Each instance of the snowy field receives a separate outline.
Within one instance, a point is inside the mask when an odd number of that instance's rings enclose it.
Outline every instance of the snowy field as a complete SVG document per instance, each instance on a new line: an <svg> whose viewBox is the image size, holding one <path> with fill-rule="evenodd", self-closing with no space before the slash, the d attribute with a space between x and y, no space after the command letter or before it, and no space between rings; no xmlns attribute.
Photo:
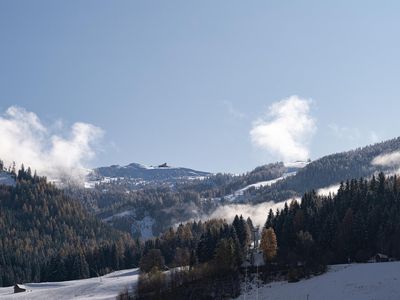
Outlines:
<svg viewBox="0 0 400 300"><path fill-rule="evenodd" d="M53 299L61 300L72 299L77 299L81 300L85 299L96 300L115 299L118 294L126 288L132 290L133 286L137 284L139 273L138 269L128 269L114 272L101 277L79 280L61 282L39 283L24 284L28 291L23 293L13 294L13 287L0 288L0 299L52 300Z"/></svg>
<svg viewBox="0 0 400 300"><path fill-rule="evenodd" d="M328 272L320 276L315 277L295 283L277 282L261 286L258 291L258 298L257 295L257 289L254 285L250 291L237 298L249 300L253 299L278 300L317 300L321 299L328 300L346 299L357 300L389 300L400 299L400 262L390 262L386 263L379 263L357 264L331 266Z"/></svg>
<svg viewBox="0 0 400 300"><path fill-rule="evenodd" d="M274 300L313 300L317 299L332 300L340 299L363 300L389 300L400 299L400 262L390 262L386 263L377 263L342 265L331 266L326 274L295 283L277 282L261 286L258 290L254 284L247 292L236 299L256 300L257 299ZM25 284L29 292L13 294L13 287L0 288L0 299L30 299L34 300L71 299L89 299L94 300L113 299L126 288L132 289L137 284L138 276L138 269L132 269L114 272L99 278L60 282Z"/></svg>

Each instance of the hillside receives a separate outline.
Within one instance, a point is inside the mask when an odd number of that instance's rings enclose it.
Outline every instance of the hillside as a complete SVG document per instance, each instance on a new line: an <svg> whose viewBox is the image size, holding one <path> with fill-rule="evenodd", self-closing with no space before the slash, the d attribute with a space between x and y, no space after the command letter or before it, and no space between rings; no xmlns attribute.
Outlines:
<svg viewBox="0 0 400 300"><path fill-rule="evenodd" d="M115 299L118 294L125 289L131 290L137 284L138 276L138 269L128 269L126 270L118 271L99 277L87 279L59 282L29 283L24 285L28 291L23 293L13 294L13 287L0 288L0 298L10 300L14 299L35 300L51 299L66 300L73 298L76 299L108 300Z"/></svg>
<svg viewBox="0 0 400 300"><path fill-rule="evenodd" d="M388 262L386 263L371 263L361 264L339 265L330 266L328 272L324 274L294 283L282 282L275 282L260 286L257 291L257 284L247 285L247 292L243 292L237 299L243 299L244 297L249 300L263 299L266 300L310 300L315 299L338 300L344 299L361 300L367 299L382 300L395 300L399 299L400 291L400 262ZM246 285L242 285L242 290L246 291Z"/></svg>
<svg viewBox="0 0 400 300"><path fill-rule="evenodd" d="M80 202L64 195L64 193L41 177L31 175L29 171L20 170L17 176L15 186L0 185L0 286L13 284L17 282L81 278L92 276L97 272L103 272L105 268L114 268L119 267L108 262L96 262L96 267L90 261L92 256L96 254L100 255L118 241L124 245L131 242L127 235L117 231L86 212Z"/></svg>
<svg viewBox="0 0 400 300"><path fill-rule="evenodd" d="M372 164L372 161L378 156L394 152L400 150L400 137L394 139L350 151L333 154L325 156L310 163L303 168L298 170L296 175L288 177L270 186L266 186L251 192L253 192L248 198L255 202L263 202L267 200L282 201L292 197L300 196L307 191L314 189L318 189L336 185L347 180L364 177L367 178L381 171L387 173L391 173L397 170L398 166L381 166Z"/></svg>
<svg viewBox="0 0 400 300"><path fill-rule="evenodd" d="M153 184L148 184L139 188L140 182L132 188L132 181L128 178L120 178L97 184L92 189L79 189L75 187L64 190L70 195L81 200L86 209L96 214L102 220L121 230L131 233L133 237L147 238L153 235L157 235L173 225L191 219L197 219L212 213L222 202L215 199L252 184L273 180L282 176L289 171L295 171L296 167L286 168L283 163L275 163L259 167L252 171L241 175L223 174L218 174L195 178L170 184L166 184L152 180ZM156 167L157 172L168 172L168 169ZM202 172L197 175L204 175Z"/></svg>

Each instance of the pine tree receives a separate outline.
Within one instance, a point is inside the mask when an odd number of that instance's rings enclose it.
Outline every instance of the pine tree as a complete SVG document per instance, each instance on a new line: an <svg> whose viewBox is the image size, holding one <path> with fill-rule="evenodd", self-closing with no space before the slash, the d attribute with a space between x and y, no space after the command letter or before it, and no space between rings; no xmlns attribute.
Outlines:
<svg viewBox="0 0 400 300"><path fill-rule="evenodd" d="M235 250L234 244L232 239L223 239L218 242L216 249L215 256L214 255L215 262L219 269L220 269L225 272L228 271L235 269L237 260Z"/></svg>

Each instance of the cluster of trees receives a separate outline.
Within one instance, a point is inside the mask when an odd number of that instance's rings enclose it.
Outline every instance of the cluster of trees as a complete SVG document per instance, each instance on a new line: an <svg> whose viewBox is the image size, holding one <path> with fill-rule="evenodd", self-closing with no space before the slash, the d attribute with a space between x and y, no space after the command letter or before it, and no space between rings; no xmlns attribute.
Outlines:
<svg viewBox="0 0 400 300"><path fill-rule="evenodd" d="M343 263L350 261L364 262L377 253L383 253L397 259L400 259L400 205L399 180L396 176L387 178L381 172L376 179L374 175L370 181L363 179L346 181L340 185L337 195L325 197L319 196L313 191L309 192L304 195L300 204L294 201L289 205L285 205L284 209L275 213L270 211L265 226L273 228L279 242L278 259L293 263L300 261L307 264L313 264L320 263L324 264Z"/></svg>
<svg viewBox="0 0 400 300"><path fill-rule="evenodd" d="M246 220L241 216L236 216L233 222L229 224L223 220L210 220L206 222L192 222L181 224L175 229L171 228L159 237L145 242L140 265L141 272L137 293L138 299L145 299L150 296L155 297L154 292L163 293L164 299L170 293L174 294L182 285L205 280L228 277L234 275L233 279L238 285L238 270L245 258L246 251L251 241L252 225L251 219ZM173 274L167 282L161 272L168 268L174 268ZM160 289L154 289L155 285Z"/></svg>
<svg viewBox="0 0 400 300"><path fill-rule="evenodd" d="M205 222L199 221L190 222L185 224L181 224L175 229L171 227L159 237L148 240L144 243L141 264L147 260L148 252L152 257L155 252L150 250L157 249L162 257L164 264L169 267L176 267L192 265L208 262L215 258L216 252L225 250L229 247L233 249L234 258L231 259L236 263L231 265L227 264L226 267L235 267L242 261L245 250L251 239L251 233L250 226L252 226L250 219L246 220L241 217L236 216L232 224L228 224L223 220L210 220ZM152 266L144 268L146 271L151 270Z"/></svg>
<svg viewBox="0 0 400 300"><path fill-rule="evenodd" d="M16 181L15 186L0 185L0 286L7 286L19 282L26 282L48 280L60 280L85 278L89 276L95 276L99 273L126 267L137 265L140 258L140 244L132 240L129 235L117 231L87 213L79 202L67 196L44 178L32 173L30 169L21 168L18 172L12 174Z"/></svg>

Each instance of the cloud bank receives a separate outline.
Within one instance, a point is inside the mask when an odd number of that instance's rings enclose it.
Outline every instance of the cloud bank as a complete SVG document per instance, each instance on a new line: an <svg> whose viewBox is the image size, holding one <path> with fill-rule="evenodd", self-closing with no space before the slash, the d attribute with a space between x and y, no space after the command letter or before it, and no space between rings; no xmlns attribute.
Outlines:
<svg viewBox="0 0 400 300"><path fill-rule="evenodd" d="M266 222L269 210L272 209L275 213L277 209L283 209L286 202L290 203L293 199L288 199L287 201L281 202L276 203L272 201L254 205L248 204L233 204L220 206L210 215L204 217L203 220L214 219L224 219L228 221L228 222L232 222L236 214L237 215L241 215L245 218L250 217L252 220L253 224L262 227ZM294 198L300 203L301 198Z"/></svg>
<svg viewBox="0 0 400 300"><path fill-rule="evenodd" d="M374 165L390 167L400 167L400 151L396 151L391 153L380 155L376 157L372 160L372 164Z"/></svg>
<svg viewBox="0 0 400 300"><path fill-rule="evenodd" d="M317 190L317 194L320 196L324 196L335 195L337 194L340 187L340 184L335 184L330 186L322 188L321 188Z"/></svg>
<svg viewBox="0 0 400 300"><path fill-rule="evenodd" d="M376 143L380 141L381 139L379 135L374 131L371 131L367 132L363 131L358 128L354 127L339 126L339 125L333 123L328 125L328 127L332 132L336 138L343 140L346 140L359 143L365 140L368 142L372 143Z"/></svg>
<svg viewBox="0 0 400 300"><path fill-rule="evenodd" d="M309 150L308 145L311 138L316 131L316 123L315 119L311 117L310 112L311 100L303 99L295 95L272 104L269 108L265 117L254 122L253 127L250 132L251 141L255 146L265 150L281 159L285 162L291 162L299 160L303 161L309 159Z"/></svg>
<svg viewBox="0 0 400 300"><path fill-rule="evenodd" d="M28 111L21 107L11 106L4 114L0 116L0 136L1 142L0 153L0 157L4 162L6 166L16 162L18 168L22 163L27 167L29 166L39 174L47 177L52 180L81 180L86 173L85 163L86 163L95 156L94 143L103 136L103 132L100 128L90 124L78 122L73 124L68 133L63 135L58 132L54 133L51 127L45 127L36 114Z"/></svg>

